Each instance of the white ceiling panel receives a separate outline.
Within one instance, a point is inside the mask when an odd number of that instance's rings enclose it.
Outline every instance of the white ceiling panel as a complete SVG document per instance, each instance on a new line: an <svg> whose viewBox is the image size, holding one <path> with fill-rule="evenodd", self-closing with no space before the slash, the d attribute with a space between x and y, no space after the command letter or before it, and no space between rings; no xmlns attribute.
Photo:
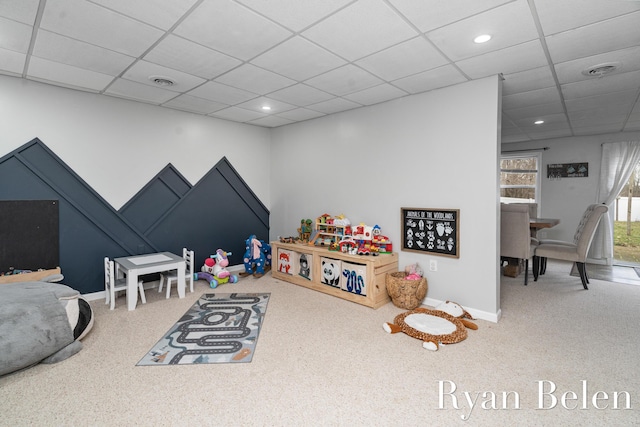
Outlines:
<svg viewBox="0 0 640 427"><path fill-rule="evenodd" d="M175 30L174 33L196 42L234 57L244 60L248 60L281 42L292 35L291 32L237 3L230 0L211 0L200 4Z"/></svg>
<svg viewBox="0 0 640 427"><path fill-rule="evenodd" d="M427 37L449 58L454 61L472 57L524 43L538 38L538 34L526 0L518 0L438 29L427 33ZM492 36L491 43L472 43L475 36L487 34Z"/></svg>
<svg viewBox="0 0 640 427"><path fill-rule="evenodd" d="M270 93L268 97L278 100L293 104L293 105L304 106L328 100L335 97L328 93L303 84L297 84L292 86Z"/></svg>
<svg viewBox="0 0 640 427"><path fill-rule="evenodd" d="M134 62L135 58L97 46L80 41L43 30L41 30L33 49L33 56L68 65L113 76L118 76Z"/></svg>
<svg viewBox="0 0 640 427"><path fill-rule="evenodd" d="M382 83L381 80L360 68L353 65L347 65L308 80L305 82L310 86L340 96L355 92Z"/></svg>
<svg viewBox="0 0 640 427"><path fill-rule="evenodd" d="M115 96L152 104L162 104L177 96L176 92L150 86L136 82L124 79L117 79L114 83L109 86L105 93Z"/></svg>
<svg viewBox="0 0 640 427"><path fill-rule="evenodd" d="M509 2L514 0L486 0L482 1L474 0L459 0L453 1L431 0L389 0L389 2L403 14L422 32L426 32L461 20Z"/></svg>
<svg viewBox="0 0 640 427"><path fill-rule="evenodd" d="M291 110L296 108L295 106L290 104L267 97L262 96L245 102L237 105L238 107L246 109L255 111L260 113L277 114L286 111ZM269 109L265 111L264 107L268 107Z"/></svg>
<svg viewBox="0 0 640 427"><path fill-rule="evenodd" d="M497 74L510 74L534 68L538 68L547 64L547 61L543 49L539 40L532 41L497 51L490 52L482 55L456 62L456 65L467 75L473 79L481 78Z"/></svg>
<svg viewBox="0 0 640 427"><path fill-rule="evenodd" d="M299 32L350 3L353 0L324 0L320 1L312 0L238 0L238 2L279 23L295 32Z"/></svg>
<svg viewBox="0 0 640 427"><path fill-rule="evenodd" d="M297 83L293 80L288 78L252 65L253 64L245 64L214 80L220 83L226 84L233 87L245 89L251 92L263 95Z"/></svg>
<svg viewBox="0 0 640 427"><path fill-rule="evenodd" d="M159 85L152 80L154 78L168 79L174 83L171 85L166 86L160 85L164 89L181 93L186 92L206 82L205 79L155 64L145 61L138 61L125 72L122 76L123 78L147 85L156 87Z"/></svg>
<svg viewBox="0 0 640 427"><path fill-rule="evenodd" d="M182 38L173 35L169 35L144 56L145 60L154 63L190 74L194 74L202 78L211 79L216 77L242 64L242 61Z"/></svg>
<svg viewBox="0 0 640 427"><path fill-rule="evenodd" d="M275 127L499 74L503 76L503 143L623 129L636 129L640 116L640 1L628 0L249 0L0 0L0 74L166 107L259 126ZM600 78L581 74L585 68L617 63L618 69ZM150 76L166 77L176 83L169 88L151 83ZM473 44L472 38L482 31L494 37L484 45ZM280 107L267 112L256 110L267 98ZM533 127L532 122L545 117L545 124Z"/></svg>
<svg viewBox="0 0 640 427"><path fill-rule="evenodd" d="M172 0L146 0L142 1L120 0L89 0L92 2L136 19L164 30L167 30L176 24L176 23L198 0L182 0L178 1Z"/></svg>
<svg viewBox="0 0 640 427"><path fill-rule="evenodd" d="M565 31L632 12L640 10L640 3L632 0L616 0L612 1L590 0L534 0L535 5L540 22L545 35L549 35Z"/></svg>
<svg viewBox="0 0 640 427"><path fill-rule="evenodd" d="M630 14L578 28L547 37L546 42L553 62L563 62L575 59L627 48L640 44L640 11Z"/></svg>
<svg viewBox="0 0 640 427"><path fill-rule="evenodd" d="M446 65L441 67L393 81L394 85L410 93L414 94L432 90L468 81L468 79L460 73L456 67L452 65Z"/></svg>
<svg viewBox="0 0 640 427"><path fill-rule="evenodd" d="M208 114L229 107L228 105L189 95L183 94L163 104L163 106L171 108L203 114Z"/></svg>
<svg viewBox="0 0 640 427"><path fill-rule="evenodd" d="M554 77L548 65L543 67L530 69L515 73L503 74L503 96L528 91L556 86Z"/></svg>
<svg viewBox="0 0 640 427"><path fill-rule="evenodd" d="M408 93L389 84L383 83L383 84L344 96L345 98L364 105L372 105L407 95Z"/></svg>
<svg viewBox="0 0 640 427"><path fill-rule="evenodd" d="M346 61L307 40L300 37L293 37L263 54L252 60L251 63L295 80L302 81L330 70L346 64Z"/></svg>
<svg viewBox="0 0 640 427"><path fill-rule="evenodd" d="M137 57L142 54L163 35L163 32L146 24L91 3L81 0L57 0L48 2L42 18L41 27L52 32L78 39L128 55Z"/></svg>
<svg viewBox="0 0 640 427"><path fill-rule="evenodd" d="M303 36L334 52L348 60L353 61L414 37L419 34L416 30L409 25L386 4L381 0L361 0L343 9L302 33ZM353 31L355 27L359 31Z"/></svg>
<svg viewBox="0 0 640 427"><path fill-rule="evenodd" d="M78 88L95 92L103 90L113 79L113 76L86 70L36 57L31 57L28 68L28 73L29 77L35 80L50 82L55 81L66 87Z"/></svg>
<svg viewBox="0 0 640 427"><path fill-rule="evenodd" d="M391 81L445 65L448 61L436 48L423 37L419 36L379 52L357 61L355 63L375 75L387 81Z"/></svg>

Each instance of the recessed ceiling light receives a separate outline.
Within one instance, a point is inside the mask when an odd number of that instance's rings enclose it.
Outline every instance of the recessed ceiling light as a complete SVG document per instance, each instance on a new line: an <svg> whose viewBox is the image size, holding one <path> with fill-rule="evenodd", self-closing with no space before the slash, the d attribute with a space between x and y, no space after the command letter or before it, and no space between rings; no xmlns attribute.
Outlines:
<svg viewBox="0 0 640 427"><path fill-rule="evenodd" d="M157 85L160 86L173 86L175 83L171 78L162 76L150 76L149 79L151 81Z"/></svg>
<svg viewBox="0 0 640 427"><path fill-rule="evenodd" d="M266 105L261 107L263 111L264 110L267 111L271 110L271 107Z"/></svg>
<svg viewBox="0 0 640 427"><path fill-rule="evenodd" d="M485 34L481 35L480 35L474 38L474 42L479 44L487 42L491 39L491 35Z"/></svg>
<svg viewBox="0 0 640 427"><path fill-rule="evenodd" d="M534 122L534 124L539 125L544 123L544 121L542 120L538 120Z"/></svg>

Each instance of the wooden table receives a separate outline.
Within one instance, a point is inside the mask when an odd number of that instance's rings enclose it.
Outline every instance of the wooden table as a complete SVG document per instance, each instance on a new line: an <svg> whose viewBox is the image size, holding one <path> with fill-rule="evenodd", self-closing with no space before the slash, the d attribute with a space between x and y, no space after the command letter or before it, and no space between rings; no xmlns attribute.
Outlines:
<svg viewBox="0 0 640 427"><path fill-rule="evenodd" d="M555 218L530 218L530 229L531 237L537 237L537 232L542 229L551 228L560 223L560 220Z"/></svg>
<svg viewBox="0 0 640 427"><path fill-rule="evenodd" d="M145 274L177 270L177 287L179 298L184 298L186 285L185 278L186 260L182 257L169 252L163 252L126 257L114 258L119 273L121 271L126 274L127 282L127 302L128 310L134 310L136 306L138 297L138 276Z"/></svg>

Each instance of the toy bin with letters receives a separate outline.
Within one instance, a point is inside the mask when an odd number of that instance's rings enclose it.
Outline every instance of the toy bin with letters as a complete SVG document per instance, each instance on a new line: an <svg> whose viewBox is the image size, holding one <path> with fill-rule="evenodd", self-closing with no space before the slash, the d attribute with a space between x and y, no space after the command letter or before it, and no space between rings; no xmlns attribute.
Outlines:
<svg viewBox="0 0 640 427"><path fill-rule="evenodd" d="M390 298L386 290L386 273L398 272L398 253L389 253L376 256L351 254L338 251L331 251L326 247L275 241L271 243L272 249L278 256L277 262L278 268L272 269L272 277L281 280L373 308L378 308L389 302ZM291 263L298 263L302 254L306 255L306 259L309 265L310 273L309 279L299 274L300 266ZM342 276L347 270L350 277ZM284 268L280 269L281 261ZM285 259L280 259L283 254ZM336 281L336 271L338 277Z"/></svg>

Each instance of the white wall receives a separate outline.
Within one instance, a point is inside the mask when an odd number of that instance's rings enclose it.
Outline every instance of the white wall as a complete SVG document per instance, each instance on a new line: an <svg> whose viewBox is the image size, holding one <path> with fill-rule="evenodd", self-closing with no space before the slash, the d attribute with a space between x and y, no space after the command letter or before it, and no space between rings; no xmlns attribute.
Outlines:
<svg viewBox="0 0 640 427"><path fill-rule="evenodd" d="M384 234L390 237L399 256L400 268L417 261L427 270L430 258L438 261L438 272L425 272L429 283L427 299L456 301L469 308L484 312L485 318L499 315L499 284L497 254L498 174L500 83L496 76L431 92L407 97L381 104L274 129L272 147L272 198L271 237L295 235L301 218L314 219L322 213L337 215L343 213L354 223L379 224ZM400 207L443 208L460 208L460 259L400 251Z"/></svg>
<svg viewBox="0 0 640 427"><path fill-rule="evenodd" d="M554 239L571 241L585 208L596 201L597 190L601 164L601 144L608 142L633 141L640 140L640 132L627 132L622 133L560 138L529 142L503 144L502 151L548 147L542 154L542 170L541 202L539 208L539 216L544 217L560 218L562 222L552 229L543 232L538 236ZM563 178L559 180L550 180L546 178L547 165L559 163L576 163L579 162L589 162L589 176L584 178Z"/></svg>
<svg viewBox="0 0 640 427"><path fill-rule="evenodd" d="M225 155L250 187L268 208L270 203L269 169L270 135L269 129L226 121L200 115L52 86L0 75L0 157L37 137L117 210L168 164L172 163L192 184L196 183Z"/></svg>

